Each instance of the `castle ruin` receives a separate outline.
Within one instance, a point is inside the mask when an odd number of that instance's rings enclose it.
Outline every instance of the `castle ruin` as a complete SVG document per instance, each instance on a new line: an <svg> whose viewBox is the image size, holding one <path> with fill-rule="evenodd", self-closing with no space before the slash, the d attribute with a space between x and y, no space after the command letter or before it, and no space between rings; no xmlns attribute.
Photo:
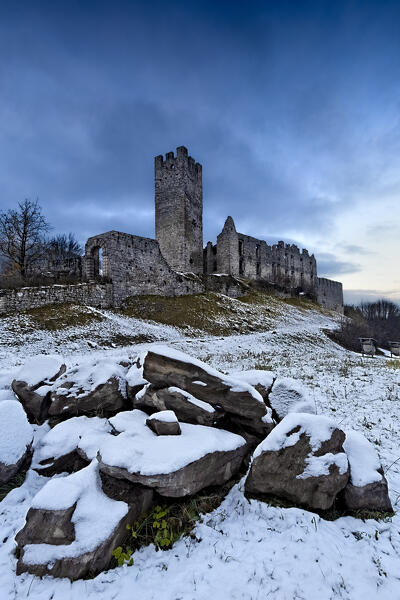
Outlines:
<svg viewBox="0 0 400 600"><path fill-rule="evenodd" d="M237 232L232 217L228 217L216 243L209 242L203 249L203 207L202 166L189 156L186 147L177 147L176 155L172 152L155 157L155 240L113 231L89 238L85 248L85 275L88 282L101 273L112 281L114 289L114 303L118 305L129 296L146 294L169 295L179 295L200 293L208 290L219 291L236 297L241 294L241 282L264 283L289 293L303 294L318 301L323 306L341 311L343 307L343 295L341 283L318 277L315 257L305 249L300 252L298 246L281 241L271 246L264 241ZM100 270L99 252L102 252L102 265Z"/></svg>
<svg viewBox="0 0 400 600"><path fill-rule="evenodd" d="M177 147L176 155L172 152L155 157L155 240L113 230L87 239L82 265L48 264L44 270L52 271L57 282L57 270L68 269L80 274L81 283L74 285L55 285L8 290L0 290L0 313L22 310L44 305L71 302L100 307L120 306L128 297L139 295L157 295L174 296L202 293L208 291L218 292L236 298L247 292L250 286L276 291L284 295L304 295L333 310L343 312L343 292L341 283L317 276L317 264L314 256L292 244L286 244L282 241L270 246L265 241L237 232L233 219L229 215L215 245L209 241L203 249L203 207L202 166L189 156L186 147Z"/></svg>

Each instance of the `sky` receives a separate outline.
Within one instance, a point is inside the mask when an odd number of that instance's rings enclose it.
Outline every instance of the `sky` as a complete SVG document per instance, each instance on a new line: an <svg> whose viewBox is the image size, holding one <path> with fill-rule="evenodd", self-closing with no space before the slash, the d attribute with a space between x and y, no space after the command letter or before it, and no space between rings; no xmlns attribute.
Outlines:
<svg viewBox="0 0 400 600"><path fill-rule="evenodd" d="M24 198L38 199L55 233L73 231L82 243L90 236L113 229L154 238L154 157L184 145L203 168L204 206L204 242L215 240L228 214L233 217L238 231L275 243L279 240L296 243L316 254L319 275L343 281L347 303L384 297L400 302L400 1L239 1L212 0L104 2L100 1L34 2L1 0L0 7L0 209L12 208Z"/></svg>

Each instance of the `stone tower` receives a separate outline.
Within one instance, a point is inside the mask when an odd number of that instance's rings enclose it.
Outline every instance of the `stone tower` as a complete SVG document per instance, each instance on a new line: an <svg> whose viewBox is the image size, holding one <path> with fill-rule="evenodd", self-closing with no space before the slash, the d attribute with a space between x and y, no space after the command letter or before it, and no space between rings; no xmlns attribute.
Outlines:
<svg viewBox="0 0 400 600"><path fill-rule="evenodd" d="M222 232L218 235L217 240L218 253L217 254L217 268L219 273L226 273L235 276L239 276L239 251L238 236L232 216L228 216L225 222Z"/></svg>
<svg viewBox="0 0 400 600"><path fill-rule="evenodd" d="M177 148L176 158L173 152L166 153L165 161L162 155L155 157L155 218L156 238L163 256L173 270L181 272L192 272L199 274L203 272L203 237L202 214L203 207L202 196L202 166L189 156L186 148L182 146Z"/></svg>

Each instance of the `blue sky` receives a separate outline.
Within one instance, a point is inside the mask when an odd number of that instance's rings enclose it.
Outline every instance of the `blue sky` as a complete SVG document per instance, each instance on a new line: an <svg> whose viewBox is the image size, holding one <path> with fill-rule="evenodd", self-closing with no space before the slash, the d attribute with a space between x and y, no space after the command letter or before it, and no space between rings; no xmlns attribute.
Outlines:
<svg viewBox="0 0 400 600"><path fill-rule="evenodd" d="M177 1L163 2L2 2L0 6L0 208L9 208L25 197L38 198L55 232L72 231L83 241L90 235L113 229L154 237L153 157L184 144L203 167L205 241L215 239L229 213L234 219L238 230L274 242L281 239L298 243L316 254L320 274L343 281L348 301L383 295L400 301L400 34L400 2L294 2Z"/></svg>

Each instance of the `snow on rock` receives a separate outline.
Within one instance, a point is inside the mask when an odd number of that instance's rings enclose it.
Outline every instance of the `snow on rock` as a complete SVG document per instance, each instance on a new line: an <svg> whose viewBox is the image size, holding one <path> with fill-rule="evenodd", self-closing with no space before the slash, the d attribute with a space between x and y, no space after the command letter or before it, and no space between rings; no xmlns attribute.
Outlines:
<svg viewBox="0 0 400 600"><path fill-rule="evenodd" d="M211 406L211 404L196 398L193 395L186 391L176 387L169 387L168 392L172 394L175 392L182 394L191 404L193 404L209 413L215 413L215 408ZM198 382L193 382L196 383Z"/></svg>
<svg viewBox="0 0 400 600"><path fill-rule="evenodd" d="M59 377L52 387L51 396L51 401L48 411L50 417L65 418L84 414L89 415L111 415L118 411L128 407L126 388L126 375L128 368L116 360L111 360L107 358L97 358L84 361L67 369L63 375Z"/></svg>
<svg viewBox="0 0 400 600"><path fill-rule="evenodd" d="M74 397L78 398L84 396L93 391L100 386L105 384L112 378L116 378L120 385L120 393L125 394L125 385L128 368L123 366L118 360L113 360L108 357L101 358L98 357L94 358L90 357L85 360L80 360L78 364L75 364L68 368L62 376L52 385L52 392L56 391L58 395L64 395L68 397Z"/></svg>
<svg viewBox="0 0 400 600"><path fill-rule="evenodd" d="M256 449L254 453L250 470L246 482L246 490L249 495L274 495L311 508L325 510L332 505L337 495L347 484L349 476L349 468L346 455L343 450L345 435L330 418L300 413L292 413L285 417Z"/></svg>
<svg viewBox="0 0 400 600"><path fill-rule="evenodd" d="M204 426L181 423L182 434L173 438L156 436L146 427L147 414L138 410L122 412L109 420L116 430L121 434L117 436L110 436L103 440L99 449L103 463L124 468L130 473L137 473L147 476L159 474L168 474L178 470L210 453L217 452L229 452L245 445L245 440L239 435L219 429Z"/></svg>
<svg viewBox="0 0 400 600"><path fill-rule="evenodd" d="M29 387L33 387L43 382L48 382L55 378L55 377L60 371L64 365L62 356L54 355L40 355L29 358L17 373L15 379L26 383Z"/></svg>
<svg viewBox="0 0 400 600"><path fill-rule="evenodd" d="M350 466L350 480L353 485L359 487L375 482L380 481L382 476L380 472L382 468L376 451L373 445L367 439L364 435L357 431L346 431L346 438L343 446L348 458Z"/></svg>
<svg viewBox="0 0 400 600"><path fill-rule="evenodd" d="M39 444L34 453L32 466L39 472L46 475L64 472L71 472L83 464L79 459L79 455L85 461L91 461L97 454L101 438L111 433L113 429L110 423L105 418L81 416L72 418L58 424L42 437ZM78 452L78 459L74 454Z"/></svg>
<svg viewBox="0 0 400 600"><path fill-rule="evenodd" d="M245 371L231 371L231 376L241 380L247 383L252 386L262 394L264 400L266 399L264 394L267 396L272 387L273 383L276 378L276 376L273 372L265 370L253 369Z"/></svg>
<svg viewBox="0 0 400 600"><path fill-rule="evenodd" d="M5 400L0 403L0 483L4 483L10 480L18 471L25 461L29 453L33 438L33 430L32 426L28 421L26 414L21 404L15 400Z"/></svg>
<svg viewBox="0 0 400 600"><path fill-rule="evenodd" d="M16 377L11 384L12 389L22 404L29 419L34 422L43 423L47 417L50 400L49 399L50 392L54 381L65 371L66 367L61 357L57 356L39 355L29 359L21 369L16 373Z"/></svg>
<svg viewBox="0 0 400 600"><path fill-rule="evenodd" d="M353 511L362 510L386 512L392 512L392 507L388 493L388 486L375 448L359 431L347 431L345 441L343 445L345 451L347 455L350 467L350 478L348 483L344 490L344 502L347 509Z"/></svg>
<svg viewBox="0 0 400 600"><path fill-rule="evenodd" d="M175 414L172 410L164 410L153 414L147 418L146 423L151 430L158 435L181 435L181 430L180 425L177 418Z"/></svg>
<svg viewBox="0 0 400 600"><path fill-rule="evenodd" d="M292 378L279 378L274 381L271 391L268 396L268 402L277 415L278 419L283 419L288 413L297 412L315 414L316 410L315 405L308 396L306 388L298 381Z"/></svg>
<svg viewBox="0 0 400 600"><path fill-rule="evenodd" d="M149 416L140 410L121 412L109 421L120 433L116 436L111 435L101 441L99 449L100 468L109 475L130 480L154 488L162 495L178 497L192 494L209 485L220 484L227 480L239 469L246 451L246 442L241 436L211 427L181 423L181 435L155 435L146 425Z"/></svg>
<svg viewBox="0 0 400 600"><path fill-rule="evenodd" d="M140 356L140 362L145 366L145 359L148 353L149 352L160 355L173 360L189 364L202 370L212 377L214 377L222 380L225 385L233 392L247 392L256 400L263 404L263 400L260 394L250 385L239 379L225 375L221 373L207 364L185 353L168 346L162 346L156 345L150 347L149 351ZM200 378L196 381L195 385L199 385ZM207 382L204 382L206 388Z"/></svg>
<svg viewBox="0 0 400 600"><path fill-rule="evenodd" d="M114 545L125 533L125 526L129 508L126 503L111 499L102 492L97 460L93 460L86 468L65 477L51 479L33 498L31 508L28 512L25 526L16 537L21 553L17 567L18 575L25 571L39 575L49 574L60 577L78 578L91 571L97 571L108 565ZM62 526L58 527L58 541L54 543L55 530L46 526L46 516L55 516L68 532L64 532ZM65 527L69 520L73 527ZM47 541L50 534L53 544Z"/></svg>
<svg viewBox="0 0 400 600"><path fill-rule="evenodd" d="M138 358L138 365L143 365L143 377L153 385L155 389L175 387L182 389L199 399L236 417L240 417L247 428L260 434L265 434L273 423L271 412L265 405L261 394L253 387L244 381L221 373L201 361L169 347L157 346L151 346L149 350L141 354ZM268 423L261 418L269 415ZM198 384L199 380L203 382L204 386Z"/></svg>
<svg viewBox="0 0 400 600"><path fill-rule="evenodd" d="M172 410L166 410L164 411L160 411L156 413L154 413L149 417L148 417L147 421L152 420L157 420L161 422L172 423L178 423L178 420L175 414Z"/></svg>
<svg viewBox="0 0 400 600"><path fill-rule="evenodd" d="M177 387L172 386L167 388L157 389L151 384L146 384L136 395L133 401L133 407L139 409L149 412L155 411L170 410L174 411L179 421L188 423L205 425L210 426L215 425L220 421L224 414L222 410L218 411L208 403L197 398L188 392Z"/></svg>

